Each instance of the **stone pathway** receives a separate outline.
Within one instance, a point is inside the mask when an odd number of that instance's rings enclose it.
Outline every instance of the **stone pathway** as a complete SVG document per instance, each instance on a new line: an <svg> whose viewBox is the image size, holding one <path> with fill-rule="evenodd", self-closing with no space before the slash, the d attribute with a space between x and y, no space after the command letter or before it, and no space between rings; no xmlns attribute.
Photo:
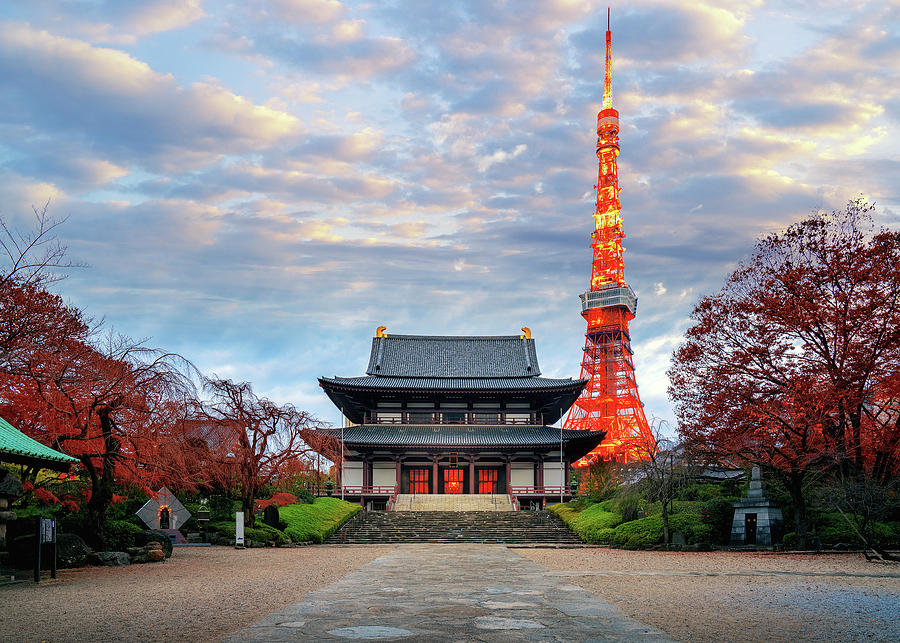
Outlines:
<svg viewBox="0 0 900 643"><path fill-rule="evenodd" d="M648 571L592 570L559 570L546 572L552 576L561 577L601 576L623 576L644 577L649 576L672 577L817 577L852 578L900 579L900 573L883 572L863 573L835 571L808 571L753 570L735 571L680 571L676 570Z"/></svg>
<svg viewBox="0 0 900 643"><path fill-rule="evenodd" d="M585 593L580 587L566 583L537 564L500 545L401 545L391 552L342 577L339 581L307 595L301 602L280 609L250 627L227 636L226 642L255 641L361 640L456 641L672 641L666 633L628 617L617 608ZM327 550L322 549L323 563L327 565Z"/></svg>

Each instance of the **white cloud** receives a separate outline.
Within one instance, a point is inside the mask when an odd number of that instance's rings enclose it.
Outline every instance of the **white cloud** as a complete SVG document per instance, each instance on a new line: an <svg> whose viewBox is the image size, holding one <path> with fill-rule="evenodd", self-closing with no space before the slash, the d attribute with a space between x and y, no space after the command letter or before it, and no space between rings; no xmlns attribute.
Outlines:
<svg viewBox="0 0 900 643"><path fill-rule="evenodd" d="M519 144L514 148L512 152L507 152L503 150L497 150L487 157L481 157L478 162L477 167L480 172L485 172L494 164L503 162L507 160L516 158L527 150L527 145L523 144Z"/></svg>
<svg viewBox="0 0 900 643"><path fill-rule="evenodd" d="M226 89L213 80L195 83L186 88L179 85L172 75L154 72L148 64L118 50L95 47L79 40L52 35L21 23L0 23L0 68L6 79L0 95L15 93L29 108L27 117L48 130L89 137L93 146L105 149L114 156L169 169L189 167L210 162L224 153L259 149L299 132L299 120L290 114L259 105Z"/></svg>
<svg viewBox="0 0 900 643"><path fill-rule="evenodd" d="M346 12L345 6L337 0L268 0L267 9L277 19L302 25L311 24L324 24L331 23L341 18Z"/></svg>

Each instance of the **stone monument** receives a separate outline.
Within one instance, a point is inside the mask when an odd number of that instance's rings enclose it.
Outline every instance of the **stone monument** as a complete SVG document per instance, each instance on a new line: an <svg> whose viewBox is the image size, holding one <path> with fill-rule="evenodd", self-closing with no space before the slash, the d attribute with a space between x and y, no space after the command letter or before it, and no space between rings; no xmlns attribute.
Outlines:
<svg viewBox="0 0 900 643"><path fill-rule="evenodd" d="M770 547L781 539L783 526L783 516L780 508L766 498L760 468L755 465L752 469L752 474L749 491L746 497L733 505L735 509L730 540L730 546L747 546Z"/></svg>
<svg viewBox="0 0 900 643"><path fill-rule="evenodd" d="M165 486L157 491L154 498L147 501L135 514L151 529L167 531L176 531L191 517L190 513L178 499Z"/></svg>

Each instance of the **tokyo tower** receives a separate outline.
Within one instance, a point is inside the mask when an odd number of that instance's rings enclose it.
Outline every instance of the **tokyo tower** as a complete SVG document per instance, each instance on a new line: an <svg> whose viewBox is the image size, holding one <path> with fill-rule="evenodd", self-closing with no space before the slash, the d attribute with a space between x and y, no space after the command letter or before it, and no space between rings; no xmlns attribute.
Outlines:
<svg viewBox="0 0 900 643"><path fill-rule="evenodd" d="M619 153L619 127L618 112L612 106L611 61L611 34L608 14L603 109L599 112L597 124L599 170L592 242L593 256L590 290L580 295L583 316L587 323L587 328L580 377L589 381L565 420L565 429L608 431L603 443L578 464L582 466L599 459L627 461L640 458L654 442L638 393L633 363L628 324L636 315L637 298L625 279L622 241L625 237L622 226L617 170L617 157Z"/></svg>

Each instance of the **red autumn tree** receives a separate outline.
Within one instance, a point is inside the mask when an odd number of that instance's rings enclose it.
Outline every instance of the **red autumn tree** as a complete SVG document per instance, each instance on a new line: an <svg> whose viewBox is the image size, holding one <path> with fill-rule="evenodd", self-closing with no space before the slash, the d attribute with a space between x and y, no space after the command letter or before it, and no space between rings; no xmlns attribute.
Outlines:
<svg viewBox="0 0 900 643"><path fill-rule="evenodd" d="M190 392L190 380L179 369L185 361L178 356L147 348L124 337L110 334L98 347L76 339L33 352L20 370L4 379L3 398L20 423L38 440L79 459L90 481L91 493L87 506L88 517L87 536L97 546L102 546L105 538L106 511L112 501L114 484L133 483L147 490L167 482L166 474L172 473L159 459L160 441L170 420L165 413L171 408L170 402Z"/></svg>
<svg viewBox="0 0 900 643"><path fill-rule="evenodd" d="M204 381L206 389L212 398L203 408L203 421L218 425L224 435L232 435L230 451L232 466L222 470L231 478L222 482L232 485L241 497L242 507L249 525L253 526L255 519L255 502L262 488L274 482L286 467L295 467L297 458L311 459L312 451L303 438L304 433L318 425L318 420L289 404L279 405L254 393L250 383L212 378Z"/></svg>
<svg viewBox="0 0 900 643"><path fill-rule="evenodd" d="M57 270L78 266L65 259L65 249L54 236L60 222L49 218L46 207L35 211L36 223L33 230L22 234L10 229L0 220L0 390L0 408L5 416L33 438L80 459L92 486L88 506L88 537L96 545L103 545L106 511L113 498L113 483L134 483L149 490L153 485L171 483L178 472L159 457L171 429L172 409L191 396L190 365L179 356L154 350L115 334L99 337L98 325L44 287L63 278Z"/></svg>
<svg viewBox="0 0 900 643"><path fill-rule="evenodd" d="M670 394L675 403L681 437L697 450L760 465L782 479L793 501L798 542L805 545L807 501L803 489L810 476L834 465L854 475L889 476L897 475L898 436L883 422L884 431L873 431L873 402L881 399L900 371L900 233L872 226L871 207L858 200L850 202L844 211L811 217L758 242L755 253L734 272L720 292L700 300L693 312L694 325L687 331L685 342L675 353L670 371Z"/></svg>

